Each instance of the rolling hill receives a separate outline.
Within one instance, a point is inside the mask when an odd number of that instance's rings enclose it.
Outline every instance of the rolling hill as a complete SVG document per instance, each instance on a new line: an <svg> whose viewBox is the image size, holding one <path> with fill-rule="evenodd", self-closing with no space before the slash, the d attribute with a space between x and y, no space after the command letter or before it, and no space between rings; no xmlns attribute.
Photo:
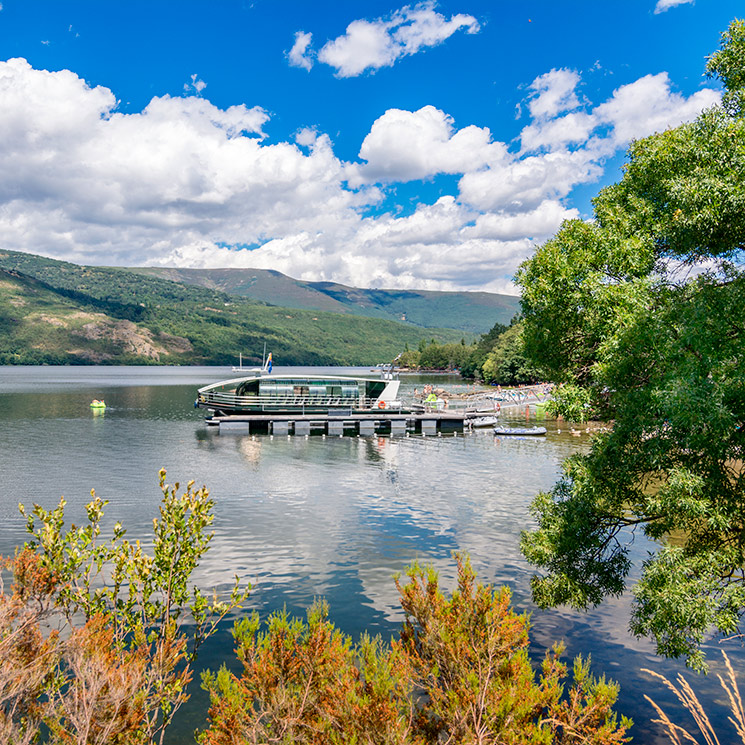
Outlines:
<svg viewBox="0 0 745 745"><path fill-rule="evenodd" d="M360 289L330 282L313 282L293 279L277 271L254 269L193 269L148 267L132 269L147 276L168 279L181 283L196 285L289 308L335 312L404 322L426 328L447 327L474 335L488 332L496 322L507 325L519 309L519 297L482 292L445 292L412 290Z"/></svg>
<svg viewBox="0 0 745 745"><path fill-rule="evenodd" d="M258 300L194 284L187 284L119 268L81 266L20 252L0 251L0 364L234 364L241 352L246 362L259 360L265 342L279 364L371 364L392 359L408 346L416 347L422 338L458 343L464 334L460 330L417 327L413 324L353 314L269 305Z"/></svg>

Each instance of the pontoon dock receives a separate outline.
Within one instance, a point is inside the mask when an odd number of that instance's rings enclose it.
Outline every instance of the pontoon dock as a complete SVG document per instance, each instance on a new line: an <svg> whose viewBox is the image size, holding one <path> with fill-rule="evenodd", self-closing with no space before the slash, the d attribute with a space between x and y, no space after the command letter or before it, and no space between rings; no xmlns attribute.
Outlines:
<svg viewBox="0 0 745 745"><path fill-rule="evenodd" d="M403 434L407 432L424 433L451 432L462 432L467 418L464 412L438 411L427 412L376 411L369 413L347 412L319 413L268 413L264 414L258 413L214 415L205 420L208 425L217 426L221 429L238 431L253 434L293 434L297 435L316 434L338 435L351 434L371 435L378 434Z"/></svg>

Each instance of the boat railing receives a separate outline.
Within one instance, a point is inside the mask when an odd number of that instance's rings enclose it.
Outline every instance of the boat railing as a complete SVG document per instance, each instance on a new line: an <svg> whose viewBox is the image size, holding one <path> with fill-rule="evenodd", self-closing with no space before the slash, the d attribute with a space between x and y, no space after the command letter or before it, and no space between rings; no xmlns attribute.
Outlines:
<svg viewBox="0 0 745 745"><path fill-rule="evenodd" d="M305 407L319 408L379 408L379 399L361 396L346 397L314 395L301 396L293 395L284 396L280 395L265 396L257 395L241 396L227 392L206 392L199 394L198 403L203 406L212 407L249 408L253 410L275 410L279 407L289 407L301 409ZM392 405L387 403L383 408L388 408Z"/></svg>

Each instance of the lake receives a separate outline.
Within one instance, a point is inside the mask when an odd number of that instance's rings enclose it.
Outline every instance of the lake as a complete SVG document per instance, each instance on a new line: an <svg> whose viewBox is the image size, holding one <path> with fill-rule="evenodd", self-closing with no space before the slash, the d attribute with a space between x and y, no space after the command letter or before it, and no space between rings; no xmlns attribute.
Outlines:
<svg viewBox="0 0 745 745"><path fill-rule="evenodd" d="M634 718L634 742L667 743L650 722L654 712L642 696L646 692L674 713L670 694L639 669L647 666L670 677L685 669L681 663L657 660L649 642L632 638L626 629L630 605L629 594L584 614L565 609L543 612L530 603L529 582L532 572L518 550L519 532L531 525L527 507L537 491L550 489L559 475L562 460L588 443L587 436L575 437L548 421L546 438L497 438L488 430L455 436L357 437L253 437L206 427L203 411L192 408L197 386L235 376L227 367L0 367L0 462L3 477L0 504L0 553L8 554L25 539L24 521L16 509L19 502L52 507L65 495L68 522L82 521L91 489L108 501L106 523L123 522L130 538L147 539L159 504L158 470L166 467L169 482L206 484L215 500L215 538L194 579L201 587L226 590L236 574L253 588L248 606L264 615L283 606L300 615L320 595L329 601L332 621L355 637L365 630L391 638L402 619L392 578L414 561L434 564L449 589L454 575L453 551L468 551L481 581L512 587L515 608L532 612L532 652L537 660L555 640L565 640L568 656L592 654L593 673L603 673L622 685L617 710ZM170 744L194 742L190 734L205 721L206 695L194 685L194 694L169 736ZM197 668L235 664L227 625L203 649ZM468 387L454 376L403 376L402 398L428 381L450 388ZM686 673L707 704L722 700L714 679ZM728 741L724 709L711 704L708 712ZM647 544L638 536L630 549L636 565L646 556ZM738 643L726 648L741 669L744 654ZM712 673L722 670L715 643L711 644ZM92 398L107 400L103 414L89 409Z"/></svg>

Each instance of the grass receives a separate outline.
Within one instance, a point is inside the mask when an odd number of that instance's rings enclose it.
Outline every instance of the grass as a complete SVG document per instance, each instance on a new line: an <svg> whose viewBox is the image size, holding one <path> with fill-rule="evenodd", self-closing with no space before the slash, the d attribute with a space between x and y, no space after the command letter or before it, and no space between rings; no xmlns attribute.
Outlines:
<svg viewBox="0 0 745 745"><path fill-rule="evenodd" d="M692 717L705 745L729 745L730 739L720 740L702 704L687 679L680 673L676 678L675 684L663 675L647 669L641 669L663 683L677 698L684 708ZM734 725L740 744L745 745L745 712L735 673L728 656L722 651L727 672L726 677L716 674L721 686L726 694L730 711L729 721ZM646 694L645 699L653 706L659 717L652 722L661 724L671 743L678 745L689 743L700 745L700 741L686 728L673 722L662 708Z"/></svg>

